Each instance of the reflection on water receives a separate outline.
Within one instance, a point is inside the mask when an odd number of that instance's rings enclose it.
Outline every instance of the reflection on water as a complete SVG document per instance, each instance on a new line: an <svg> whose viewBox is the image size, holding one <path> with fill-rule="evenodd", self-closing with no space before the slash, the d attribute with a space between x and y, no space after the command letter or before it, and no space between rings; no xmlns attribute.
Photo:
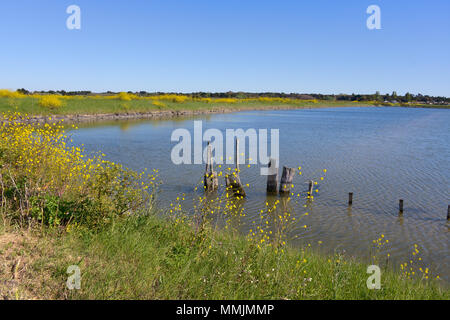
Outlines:
<svg viewBox="0 0 450 320"><path fill-rule="evenodd" d="M80 130L72 132L75 144L84 144L87 152L102 150L108 159L138 170L155 168L159 169L164 183L159 201L166 206L180 194L185 193L187 198L194 196L194 186L201 180L204 169L204 165L173 165L170 159L170 151L175 144L170 141L172 131L177 128L193 129L193 120L203 120L203 131L209 128L226 129L271 128L280 130L280 164L292 167L302 166L303 175L294 177L294 193L307 192L308 179L319 176L322 169L327 168L326 179L318 184L319 191L307 208L309 214L301 219L290 232L295 244L310 245L326 252L345 251L350 254L369 259L371 243L382 234L390 241L390 256L397 263L407 260L414 244L418 244L423 258L428 267L438 271L441 277L449 282L449 247L450 225L446 220L447 208L449 202L450 110L374 107L370 108L341 108L277 111L258 111L223 114L164 120L145 120L102 123L81 126ZM241 232L248 233L251 225L268 202L273 203L276 199L266 196L266 177L259 175L259 166L245 167L241 168L241 181L251 184L244 202L245 216L241 218ZM404 199L404 216L398 216L398 199ZM348 192L354 192L353 207L347 208Z"/></svg>

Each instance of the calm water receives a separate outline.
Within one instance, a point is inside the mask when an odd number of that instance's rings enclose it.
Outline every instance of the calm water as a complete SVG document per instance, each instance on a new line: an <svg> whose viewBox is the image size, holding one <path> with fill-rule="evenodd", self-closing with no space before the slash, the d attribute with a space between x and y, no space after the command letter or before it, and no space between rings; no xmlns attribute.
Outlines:
<svg viewBox="0 0 450 320"><path fill-rule="evenodd" d="M424 265L435 271L448 283L450 279L449 252L450 223L446 221L447 207L450 202L449 190L450 178L450 110L393 108L339 108L284 111L257 111L215 115L173 120L128 121L87 125L72 133L75 144L84 144L86 151L103 151L108 159L138 170L158 168L164 182L159 201L165 206L182 193L192 194L194 186L202 177L204 165L173 165L170 159L170 151L175 144L170 141L172 131L177 128L185 128L193 132L193 119L203 121L203 129L216 128L221 130L243 128L280 128L280 166L302 167L303 176L295 176L296 192L306 191L308 179L319 175L322 169L327 168L326 179L318 185L320 190L309 210L309 215L301 219L299 226L291 234L297 237L293 244L310 245L325 253L342 252L364 258L369 258L372 241L382 234L390 241L388 250L395 265L408 260L414 243L419 245ZM246 213L242 227L244 233L251 227L250 223L264 206L267 199L265 191L266 177L259 175L259 167L255 165L250 168L242 167L241 180L251 185L244 205ZM347 192L354 192L354 203L350 211L347 206ZM398 214L398 202L400 198L404 199L405 212L401 218ZM305 224L309 225L307 229L301 228Z"/></svg>

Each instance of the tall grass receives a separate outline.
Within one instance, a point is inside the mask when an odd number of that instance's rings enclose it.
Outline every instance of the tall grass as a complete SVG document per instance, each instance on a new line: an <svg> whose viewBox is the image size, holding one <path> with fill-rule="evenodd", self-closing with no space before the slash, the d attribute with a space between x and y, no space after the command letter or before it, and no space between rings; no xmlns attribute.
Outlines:
<svg viewBox="0 0 450 320"><path fill-rule="evenodd" d="M325 257L308 250L288 248L283 252L276 252L268 246L261 248L241 237L230 233L206 228L199 235L193 223L179 223L172 219L165 219L153 214L143 216L133 216L105 228L100 233L84 232L73 233L60 238L57 246L63 253L54 262L59 267L56 278L60 284L54 291L56 297L66 296L72 299L449 299L449 292L430 282L408 280L388 269L382 270L382 288L378 290L367 290L367 266L356 261L339 255ZM81 290L70 291L64 288L65 270L71 264L79 265L82 275ZM67 260L67 256L75 257Z"/></svg>

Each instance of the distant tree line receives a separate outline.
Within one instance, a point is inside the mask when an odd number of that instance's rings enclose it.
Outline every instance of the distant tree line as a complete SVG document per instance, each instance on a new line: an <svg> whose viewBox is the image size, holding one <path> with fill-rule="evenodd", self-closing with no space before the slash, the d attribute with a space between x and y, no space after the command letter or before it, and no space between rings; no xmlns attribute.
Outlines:
<svg viewBox="0 0 450 320"><path fill-rule="evenodd" d="M225 92L196 92L190 93L168 92L154 92L140 91L136 92L128 91L128 93L143 96L149 96L169 94L184 95L196 98L233 98L240 99L266 97L275 98L287 98L305 100L311 100L315 99L319 100L340 101L371 101L397 103L408 103L413 102L417 103L450 104L450 97L440 96L431 96L427 95L406 93L405 95L398 95L395 90L390 94L382 94L378 91L373 94L315 94L268 92L261 92L257 93L247 92L235 92L231 91ZM69 91L61 90L37 91L31 92L23 88L16 91L25 94L30 94L34 93L43 94L55 94L71 96L76 95L111 95L119 93L110 91L102 93L94 93L90 91Z"/></svg>
<svg viewBox="0 0 450 320"><path fill-rule="evenodd" d="M61 90L53 91L55 90L50 90L48 91L35 91L32 93L43 94L57 94L66 96L85 95L89 95L93 93L90 91L69 91ZM31 92L27 91L29 90L23 89L16 90L25 94L29 94Z"/></svg>

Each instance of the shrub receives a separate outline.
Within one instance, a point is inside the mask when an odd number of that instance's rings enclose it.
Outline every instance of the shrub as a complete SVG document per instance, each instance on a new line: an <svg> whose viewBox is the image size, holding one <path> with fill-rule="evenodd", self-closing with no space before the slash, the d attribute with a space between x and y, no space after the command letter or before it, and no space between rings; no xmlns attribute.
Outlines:
<svg viewBox="0 0 450 320"><path fill-rule="evenodd" d="M116 97L118 99L124 101L129 101L134 100L139 98L135 95L128 93L124 92L120 92Z"/></svg>
<svg viewBox="0 0 450 320"><path fill-rule="evenodd" d="M21 98L25 97L25 95L17 91L14 92L6 89L0 89L0 97L15 98Z"/></svg>
<svg viewBox="0 0 450 320"><path fill-rule="evenodd" d="M156 183L154 174L138 173L115 163L103 160L102 155L86 158L78 147L67 147L67 139L62 126L56 123L52 124L33 125L27 124L19 114L3 114L5 121L0 126L0 184L2 191L0 212L12 219L21 222L33 221L54 226L75 223L79 225L99 226L123 214L136 213L149 207L152 203Z"/></svg>
<svg viewBox="0 0 450 320"><path fill-rule="evenodd" d="M168 94L164 94L166 95L161 95L150 97L151 99L156 100L162 100L169 101L177 103L183 103L190 99L190 97L184 95Z"/></svg>
<svg viewBox="0 0 450 320"><path fill-rule="evenodd" d="M46 95L39 98L39 103L38 101L39 106L46 108L53 109L59 108L62 107L63 104L59 97L55 95Z"/></svg>

